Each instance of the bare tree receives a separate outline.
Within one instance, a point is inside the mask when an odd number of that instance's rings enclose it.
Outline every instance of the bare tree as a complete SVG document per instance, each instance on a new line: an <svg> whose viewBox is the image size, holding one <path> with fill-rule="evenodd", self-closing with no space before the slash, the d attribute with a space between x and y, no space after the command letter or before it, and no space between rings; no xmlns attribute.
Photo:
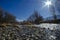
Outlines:
<svg viewBox="0 0 60 40"><path fill-rule="evenodd" d="M1 8L0 11L0 23L3 22L3 12Z"/></svg>
<svg viewBox="0 0 60 40"><path fill-rule="evenodd" d="M30 17L29 17L27 21L31 22L32 23L39 24L41 20L42 21L43 20L42 16L37 13L39 12L35 11L34 12Z"/></svg>
<svg viewBox="0 0 60 40"><path fill-rule="evenodd" d="M5 17L4 18L5 22L10 22L8 23L13 22L15 22L16 18L15 20L15 16L12 16L14 15L7 13L9 12L5 12Z"/></svg>
<svg viewBox="0 0 60 40"><path fill-rule="evenodd" d="M55 7L52 5L50 9L54 19L55 21L57 18L55 11Z"/></svg>

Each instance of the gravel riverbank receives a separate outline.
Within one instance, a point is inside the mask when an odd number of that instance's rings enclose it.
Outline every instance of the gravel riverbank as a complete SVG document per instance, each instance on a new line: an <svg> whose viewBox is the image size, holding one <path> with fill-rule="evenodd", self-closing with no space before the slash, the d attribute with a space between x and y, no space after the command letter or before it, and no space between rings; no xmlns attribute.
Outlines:
<svg viewBox="0 0 60 40"><path fill-rule="evenodd" d="M56 33L55 35L56 30L45 29L45 28L36 27L32 26L34 27L28 26L19 26L21 27L15 26L17 27L12 26L8 26L6 27L0 27L0 40L57 40L55 39L56 37L55 38Z"/></svg>

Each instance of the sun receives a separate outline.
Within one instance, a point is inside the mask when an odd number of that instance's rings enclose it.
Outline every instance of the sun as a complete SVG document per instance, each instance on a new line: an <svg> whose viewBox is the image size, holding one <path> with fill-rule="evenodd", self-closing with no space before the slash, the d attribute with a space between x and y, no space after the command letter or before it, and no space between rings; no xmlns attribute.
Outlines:
<svg viewBox="0 0 60 40"><path fill-rule="evenodd" d="M44 2L45 5L43 6L47 6L49 9L50 5L52 5L52 2L49 0L48 0Z"/></svg>

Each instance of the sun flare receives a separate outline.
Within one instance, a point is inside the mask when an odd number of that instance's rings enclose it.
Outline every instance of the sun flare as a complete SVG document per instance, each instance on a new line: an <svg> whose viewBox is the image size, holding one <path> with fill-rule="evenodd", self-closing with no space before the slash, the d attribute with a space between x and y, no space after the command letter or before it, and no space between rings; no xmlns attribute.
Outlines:
<svg viewBox="0 0 60 40"><path fill-rule="evenodd" d="M48 9L51 4L52 6L52 2L49 0L48 0L44 2L44 3L46 7L47 5Z"/></svg>

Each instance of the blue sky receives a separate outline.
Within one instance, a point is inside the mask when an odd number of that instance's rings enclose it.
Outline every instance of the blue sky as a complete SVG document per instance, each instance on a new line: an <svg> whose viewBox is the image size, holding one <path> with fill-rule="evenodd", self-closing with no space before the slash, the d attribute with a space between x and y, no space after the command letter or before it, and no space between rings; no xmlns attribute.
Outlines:
<svg viewBox="0 0 60 40"><path fill-rule="evenodd" d="M33 12L34 14L34 9L38 11L39 15L40 14L45 18L51 16L51 13L50 13L48 8L47 7L41 8L44 6L43 2L47 0L0 0L0 7L4 9L2 10L4 10L14 15L15 15L18 20L24 20L28 18Z"/></svg>

